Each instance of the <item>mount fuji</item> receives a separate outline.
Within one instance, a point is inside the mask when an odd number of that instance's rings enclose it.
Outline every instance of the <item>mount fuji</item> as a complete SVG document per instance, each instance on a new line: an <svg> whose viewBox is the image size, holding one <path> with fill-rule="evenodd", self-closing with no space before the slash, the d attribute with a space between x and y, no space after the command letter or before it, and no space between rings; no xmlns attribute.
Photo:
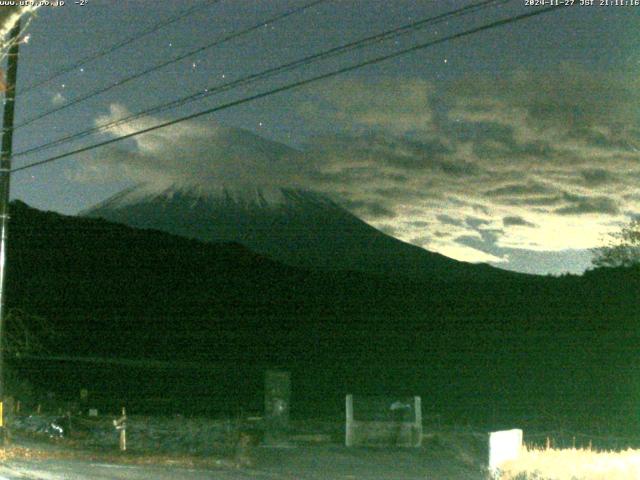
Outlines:
<svg viewBox="0 0 640 480"><path fill-rule="evenodd" d="M485 265L463 263L403 242L387 235L369 225L328 197L307 186L321 169L320 162L291 147L259 136L243 129L212 124L138 138L138 151L130 156L116 151L101 158L100 166L120 175L125 174L134 185L80 214L89 217L97 217L138 228L155 229L190 238L212 242L237 242L257 253L289 265L316 270L342 270L443 281L477 276L483 281L489 276L506 277L521 276Z"/></svg>
<svg viewBox="0 0 640 480"><path fill-rule="evenodd" d="M489 266L460 262L403 242L391 237L372 227L323 195L299 189L246 187L242 189L221 187L217 190L178 186L155 190L143 184L121 192L81 214L88 217L100 218L138 228L155 229L190 238L214 242L237 242L258 253L287 264L315 270L348 270L392 276L405 276L439 281L508 276L516 275Z"/></svg>

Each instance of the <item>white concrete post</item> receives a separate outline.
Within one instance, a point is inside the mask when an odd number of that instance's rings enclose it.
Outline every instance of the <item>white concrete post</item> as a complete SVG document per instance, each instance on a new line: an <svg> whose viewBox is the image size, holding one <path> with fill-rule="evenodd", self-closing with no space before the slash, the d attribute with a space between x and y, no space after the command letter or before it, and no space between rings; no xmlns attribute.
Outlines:
<svg viewBox="0 0 640 480"><path fill-rule="evenodd" d="M521 452L523 436L523 431L520 429L513 429L513 430L493 432L489 433L489 456L488 467L492 478L499 479L499 472L501 465L508 461L517 459Z"/></svg>
<svg viewBox="0 0 640 480"><path fill-rule="evenodd" d="M349 393L346 397L346 414L345 437L345 446L349 447L353 446L353 436L354 432L353 429L354 425L353 402L353 395Z"/></svg>

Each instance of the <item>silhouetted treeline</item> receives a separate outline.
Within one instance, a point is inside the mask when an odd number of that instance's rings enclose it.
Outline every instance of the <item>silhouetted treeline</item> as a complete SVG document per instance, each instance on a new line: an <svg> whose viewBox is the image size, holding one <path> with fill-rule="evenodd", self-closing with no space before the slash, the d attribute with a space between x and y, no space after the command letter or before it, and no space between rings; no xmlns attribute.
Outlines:
<svg viewBox="0 0 640 480"><path fill-rule="evenodd" d="M474 271L474 280L451 282L442 277L423 281L381 277L355 272L317 272L286 266L254 254L238 244L209 244L154 231L138 230L102 221L41 212L15 201L12 206L8 263L8 305L46 318L57 332L50 340L42 339L51 354L202 362L212 368L149 370L81 366L70 363L22 363L24 374L42 388L73 392L80 384L95 383L95 389L128 399L190 392L190 398L213 405L229 403L260 407L261 370L272 365L293 371L295 410L339 410L344 393L405 393L422 395L425 409L461 418L522 418L542 410L570 416L626 416L634 423L640 413L639 313L640 269L591 270L582 276L546 277L487 274L486 281Z"/></svg>

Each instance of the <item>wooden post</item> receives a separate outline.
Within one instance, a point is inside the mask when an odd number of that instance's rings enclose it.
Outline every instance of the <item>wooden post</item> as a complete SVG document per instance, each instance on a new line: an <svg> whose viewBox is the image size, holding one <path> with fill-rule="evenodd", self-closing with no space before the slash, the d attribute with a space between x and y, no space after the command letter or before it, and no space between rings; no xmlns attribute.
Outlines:
<svg viewBox="0 0 640 480"><path fill-rule="evenodd" d="M122 416L118 419L113 420L113 424L116 430L119 431L119 446L121 451L126 451L127 447L126 442L126 424L127 420L125 407L122 407Z"/></svg>
<svg viewBox="0 0 640 480"><path fill-rule="evenodd" d="M354 413L353 412L353 395L349 393L346 397L346 402L345 407L346 413L345 436L345 444L347 448L353 446Z"/></svg>
<svg viewBox="0 0 640 480"><path fill-rule="evenodd" d="M126 410L124 406L122 409L122 420L120 434L120 450L125 452L127 448L126 443Z"/></svg>
<svg viewBox="0 0 640 480"><path fill-rule="evenodd" d="M121 451L126 451L127 448L126 443L126 428L122 428L120 431L119 446Z"/></svg>
<svg viewBox="0 0 640 480"><path fill-rule="evenodd" d="M421 400L421 396L414 396L414 410L415 416L414 433L415 437L414 439L413 446L418 447L422 446L422 438L423 428L422 419Z"/></svg>
<svg viewBox="0 0 640 480"><path fill-rule="evenodd" d="M4 326L6 314L5 293L6 249L9 212L10 184L14 114L18 61L20 25L19 19L10 31L10 48L8 54L7 79L4 106L2 133L2 145L0 153L0 408L6 393L5 383L4 346ZM7 428L3 415L0 421L0 438L4 444Z"/></svg>

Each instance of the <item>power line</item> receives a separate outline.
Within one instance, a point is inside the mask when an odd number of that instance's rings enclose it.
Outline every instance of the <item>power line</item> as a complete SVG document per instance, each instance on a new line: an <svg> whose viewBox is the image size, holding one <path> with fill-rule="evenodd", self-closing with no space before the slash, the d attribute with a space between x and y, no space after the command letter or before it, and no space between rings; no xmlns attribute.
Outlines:
<svg viewBox="0 0 640 480"><path fill-rule="evenodd" d="M223 110L290 90L359 69L363 67L373 65L397 57L456 39L461 38L498 27L517 22L559 9L564 8L565 4L558 6L552 6L534 10L530 12L495 21L484 25L439 39L420 44L389 54L384 55L353 65L292 83L221 105L128 134L92 145L84 147L16 168L11 169L12 173L54 162L67 157L141 135L186 121Z"/></svg>
<svg viewBox="0 0 640 480"><path fill-rule="evenodd" d="M227 42L231 40L248 34L258 29L306 10L328 0L315 0L300 7L295 8L260 22L238 32L231 34L171 59L115 82L111 84L75 98L61 106L52 109L29 119L16 126L15 129L21 128L50 115L66 109L81 102L99 95L137 79L142 77L201 52Z"/></svg>
<svg viewBox="0 0 640 480"><path fill-rule="evenodd" d="M298 60L264 70L256 74L251 75L200 91L170 102L157 105L153 107L89 129L59 138L53 141L16 153L14 157L36 152L66 143L133 120L141 117L179 107L191 102L204 99L215 94L271 77L293 69L343 54L347 52L366 47L410 32L414 30L446 20L450 18L469 14L491 6L505 3L511 0L484 0L484 1L442 14L413 22L390 30L310 55Z"/></svg>
<svg viewBox="0 0 640 480"><path fill-rule="evenodd" d="M39 87L47 83L64 74L74 70L86 64L109 54L159 30L199 11L219 2L221 0L205 0L203 3L192 7L177 15L168 18L155 24L148 29L138 33L105 49L85 57L73 64L63 68L52 74L48 77L29 86L20 92L18 96L23 95L34 89Z"/></svg>

